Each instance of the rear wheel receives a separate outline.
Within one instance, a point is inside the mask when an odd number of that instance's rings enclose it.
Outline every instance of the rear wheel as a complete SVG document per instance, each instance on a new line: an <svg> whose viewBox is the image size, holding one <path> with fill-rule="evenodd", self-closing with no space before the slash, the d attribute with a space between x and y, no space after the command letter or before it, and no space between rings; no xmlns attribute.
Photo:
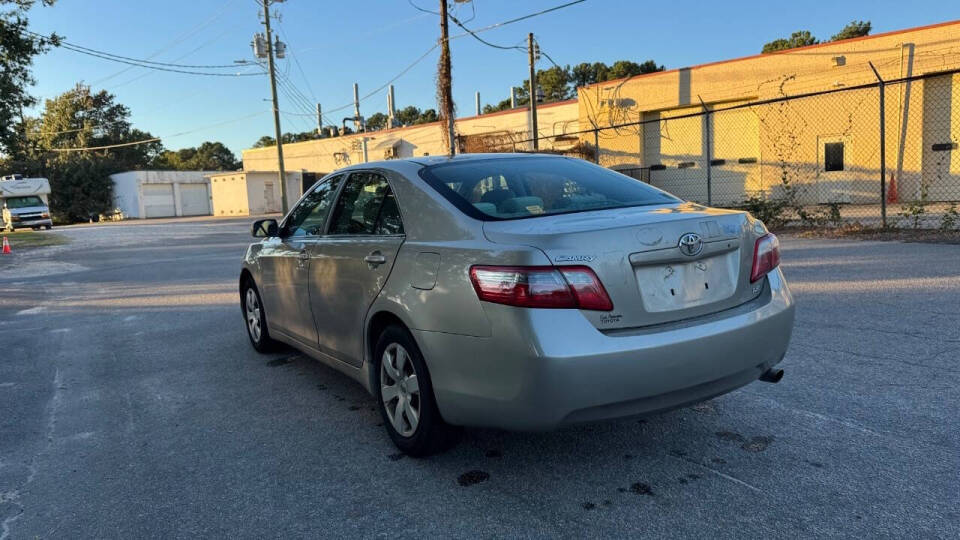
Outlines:
<svg viewBox="0 0 960 540"><path fill-rule="evenodd" d="M259 293L252 279L246 279L241 292L241 305L245 319L248 336L254 348L259 352L264 353L272 351L277 343L269 337L266 319Z"/></svg>
<svg viewBox="0 0 960 540"><path fill-rule="evenodd" d="M458 430L444 422L437 408L429 375L421 352L408 332L400 326L389 326L382 332L375 349L376 364L375 369L375 385L380 410L387 432L396 446L406 454L416 457L428 456L447 449L456 441Z"/></svg>
<svg viewBox="0 0 960 540"><path fill-rule="evenodd" d="M52 229L52 225L44 225L45 230L50 230Z"/></svg>

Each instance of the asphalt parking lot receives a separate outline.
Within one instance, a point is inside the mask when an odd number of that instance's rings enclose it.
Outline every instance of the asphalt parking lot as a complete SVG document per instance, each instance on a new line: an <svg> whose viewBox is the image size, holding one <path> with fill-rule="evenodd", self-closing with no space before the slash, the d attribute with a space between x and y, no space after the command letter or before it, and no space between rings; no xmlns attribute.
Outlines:
<svg viewBox="0 0 960 540"><path fill-rule="evenodd" d="M700 405L648 418L579 426L547 434L468 429L460 445L445 454L421 461L400 456L383 431L373 398L351 379L291 351L261 357L249 346L238 307L236 280L249 220L206 219L81 227L58 230L72 241L67 245L20 252L0 261L0 538L295 536L352 537L582 537L586 536L827 537L960 537L960 246L783 238L783 267L798 302L798 317L781 384L758 383Z"/></svg>

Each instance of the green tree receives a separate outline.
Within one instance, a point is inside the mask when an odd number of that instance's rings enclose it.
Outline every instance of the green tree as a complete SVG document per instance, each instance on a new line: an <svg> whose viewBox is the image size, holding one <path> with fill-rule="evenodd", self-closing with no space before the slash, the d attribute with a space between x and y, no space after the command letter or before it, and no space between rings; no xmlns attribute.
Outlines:
<svg viewBox="0 0 960 540"><path fill-rule="evenodd" d="M664 66L658 65L652 60L648 60L641 64L626 60L619 60L614 63L605 74L605 78L596 82L602 82L606 80L613 80L626 78L646 73L658 72L664 70Z"/></svg>
<svg viewBox="0 0 960 540"><path fill-rule="evenodd" d="M180 170L226 171L238 169L241 165L234 154L226 146L219 142L204 142L198 147L185 148L175 151L163 151L151 164L152 168Z"/></svg>
<svg viewBox="0 0 960 540"><path fill-rule="evenodd" d="M262 148L276 146L276 139L268 135L263 136L254 143L252 147L255 148Z"/></svg>
<svg viewBox="0 0 960 540"><path fill-rule="evenodd" d="M133 128L129 120L130 110L125 106L116 102L114 96L106 91L92 92L89 86L77 84L74 88L46 102L37 127L40 131L36 133L35 140L44 151L60 152L61 158L68 158L77 153L71 149L110 146L115 147L93 151L93 154L112 162L122 170L134 170L146 168L162 150L162 143L149 133ZM132 144L140 141L151 141L141 144Z"/></svg>
<svg viewBox="0 0 960 540"><path fill-rule="evenodd" d="M45 175L51 182L51 209L58 221L78 221L111 210L113 184L108 175L121 171L147 168L162 152L162 143L149 133L132 127L129 118L130 112L128 108L116 102L114 96L104 91L93 93L88 86L79 84L72 89L46 102L39 118L26 123L30 128L32 166L21 169L25 173Z"/></svg>
<svg viewBox="0 0 960 540"><path fill-rule="evenodd" d="M383 129L386 125L388 117L385 113L378 112L371 115L365 119L365 126L368 131L375 131Z"/></svg>
<svg viewBox="0 0 960 540"><path fill-rule="evenodd" d="M870 21L864 21L854 20L848 24L838 33L832 36L830 41L837 41L859 37L867 36L871 32L872 26Z"/></svg>
<svg viewBox="0 0 960 540"><path fill-rule="evenodd" d="M431 108L432 109L427 109L422 112L417 119L416 124L430 123L439 121L439 117L437 111Z"/></svg>
<svg viewBox="0 0 960 540"><path fill-rule="evenodd" d="M781 38L770 42L763 45L761 53L769 53L817 44L819 41L808 31L802 30L792 33L790 37L786 39Z"/></svg>
<svg viewBox="0 0 960 540"><path fill-rule="evenodd" d="M414 106L407 106L407 107L400 109L396 112L396 118L401 125L412 125L417 123L417 121L421 114L420 109Z"/></svg>
<svg viewBox="0 0 960 540"><path fill-rule="evenodd" d="M560 101L570 98L570 90L569 83L571 79L570 68L569 66L562 68L557 65L546 70L538 70L536 74L537 81L539 88L544 92L544 102Z"/></svg>
<svg viewBox="0 0 960 540"><path fill-rule="evenodd" d="M26 158L27 138L24 134L24 123L23 110L36 104L37 100L27 92L29 87L35 82L31 72L32 60L38 55L59 44L60 37L52 33L49 38L39 38L26 33L28 26L28 12L36 2L35 0L0 0L0 152L9 158L22 160ZM42 5L51 6L55 0L42 0Z"/></svg>
<svg viewBox="0 0 960 540"><path fill-rule="evenodd" d="M507 110L511 109L511 102L510 98L506 98L495 105L488 104L484 105L482 110L483 114L487 114L500 111Z"/></svg>

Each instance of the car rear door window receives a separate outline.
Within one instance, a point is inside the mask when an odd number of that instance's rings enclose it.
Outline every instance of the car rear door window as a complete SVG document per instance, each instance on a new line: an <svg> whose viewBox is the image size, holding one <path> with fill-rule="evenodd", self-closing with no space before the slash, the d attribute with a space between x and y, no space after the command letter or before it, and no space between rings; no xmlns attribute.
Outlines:
<svg viewBox="0 0 960 540"><path fill-rule="evenodd" d="M282 236L289 237L315 236L323 234L324 225L332 207L334 198L341 183L344 175L337 175L318 184L309 194L304 197L291 213L285 224Z"/></svg>
<svg viewBox="0 0 960 540"><path fill-rule="evenodd" d="M328 234L351 235L402 234L402 225L396 201L385 178L381 174L370 172L356 172L350 176L337 202Z"/></svg>

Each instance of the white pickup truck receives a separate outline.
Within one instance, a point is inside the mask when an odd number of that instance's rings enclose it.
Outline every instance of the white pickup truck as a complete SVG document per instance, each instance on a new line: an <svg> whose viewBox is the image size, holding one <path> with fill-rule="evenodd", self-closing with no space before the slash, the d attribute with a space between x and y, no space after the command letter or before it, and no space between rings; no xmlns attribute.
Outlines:
<svg viewBox="0 0 960 540"><path fill-rule="evenodd" d="M2 206L2 228L11 231L17 228L31 227L36 230L42 227L46 229L53 228L48 203L48 196L51 192L49 181L45 178L24 178L19 175L11 175L0 178L0 206Z"/></svg>

